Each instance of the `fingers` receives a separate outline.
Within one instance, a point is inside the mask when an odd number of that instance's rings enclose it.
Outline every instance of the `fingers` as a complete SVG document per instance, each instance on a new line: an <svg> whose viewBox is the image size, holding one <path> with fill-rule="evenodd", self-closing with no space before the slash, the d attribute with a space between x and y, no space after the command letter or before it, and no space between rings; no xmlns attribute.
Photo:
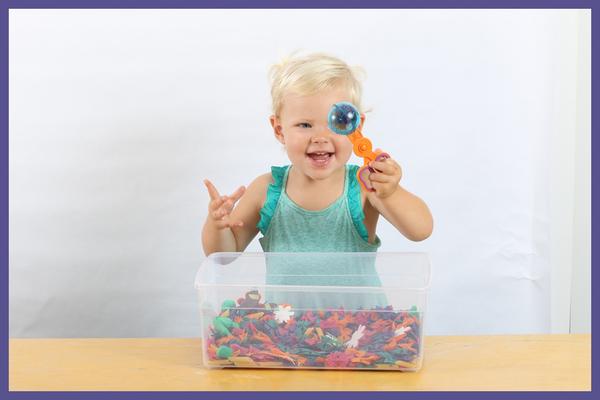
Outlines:
<svg viewBox="0 0 600 400"><path fill-rule="evenodd" d="M207 188L211 200L216 200L220 197L219 193L214 185L207 179L206 180L205 178L204 183Z"/></svg>
<svg viewBox="0 0 600 400"><path fill-rule="evenodd" d="M211 217L216 223L218 228L220 229L228 227L232 228L235 227L240 227L244 225L242 220L235 221L231 221L229 218L231 210L223 207L209 213Z"/></svg>
<svg viewBox="0 0 600 400"><path fill-rule="evenodd" d="M224 197L224 202L222 203L222 207L224 207L229 213L232 210L235 204L242 197L245 192L245 186L240 186L242 187L238 188L235 192L228 196L222 196L223 199Z"/></svg>
<svg viewBox="0 0 600 400"><path fill-rule="evenodd" d="M244 225L243 221L229 221L229 220L225 218L226 219L215 220L216 227L219 229L230 228L242 227Z"/></svg>
<svg viewBox="0 0 600 400"><path fill-rule="evenodd" d="M235 203L242 197L245 192L245 186L240 186L235 192L228 196L221 197L218 191L214 185L207 179L205 178L204 183L209 193L211 200L217 200L224 197L233 199Z"/></svg>
<svg viewBox="0 0 600 400"><path fill-rule="evenodd" d="M369 164L371 167L385 174L389 174L390 175L395 173L399 167L395 161L389 158L381 161L371 161Z"/></svg>
<svg viewBox="0 0 600 400"><path fill-rule="evenodd" d="M229 196L234 202L236 202L242 197L245 192L245 188L244 186L240 186L236 191Z"/></svg>
<svg viewBox="0 0 600 400"><path fill-rule="evenodd" d="M222 196L215 200L211 200L209 204L209 209L210 211L214 211L220 208L224 203L227 199L227 197L226 196Z"/></svg>
<svg viewBox="0 0 600 400"><path fill-rule="evenodd" d="M378 173L374 172L376 173L372 173L369 175L369 179L371 182L384 183L388 183L393 182L394 178L390 176L383 173Z"/></svg>
<svg viewBox="0 0 600 400"><path fill-rule="evenodd" d="M220 220L222 219L229 214L227 210L224 208L219 208L211 212L210 213L212 218L216 220Z"/></svg>
<svg viewBox="0 0 600 400"><path fill-rule="evenodd" d="M209 180L205 179L204 183L207 188L211 200L209 204L209 215L219 229L241 227L244 225L243 221L232 221L228 218L238 200L242 197L245 192L245 187L241 186L234 192L228 196L225 195L221 196L214 185Z"/></svg>
<svg viewBox="0 0 600 400"><path fill-rule="evenodd" d="M228 222L228 226L231 228L236 227L242 227L244 225L243 221L238 221L234 222Z"/></svg>
<svg viewBox="0 0 600 400"><path fill-rule="evenodd" d="M225 214L226 215L230 214L234 207L235 203L235 201L229 197L225 196L227 198L226 199L223 204L222 203L221 209L224 210Z"/></svg>
<svg viewBox="0 0 600 400"><path fill-rule="evenodd" d="M223 196L216 200L212 200L209 204L209 212L212 218L218 220L222 219L230 214L233 209L234 202L226 196Z"/></svg>

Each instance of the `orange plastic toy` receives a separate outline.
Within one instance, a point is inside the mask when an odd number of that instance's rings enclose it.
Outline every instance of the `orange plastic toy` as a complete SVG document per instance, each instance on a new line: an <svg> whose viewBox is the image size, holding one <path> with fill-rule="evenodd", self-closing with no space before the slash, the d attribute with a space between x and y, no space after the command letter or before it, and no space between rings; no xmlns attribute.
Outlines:
<svg viewBox="0 0 600 400"><path fill-rule="evenodd" d="M346 102L341 102L333 105L329 113L328 120L329 128L335 133L347 136L353 144L353 151L359 157L363 158L363 166L357 171L357 178L361 185L368 191L375 191L369 178L370 174L377 171L368 165L372 161L380 161L390 157L387 153L380 151L374 152L372 149L372 144L370 140L362 135L360 114L357 109L353 104Z"/></svg>

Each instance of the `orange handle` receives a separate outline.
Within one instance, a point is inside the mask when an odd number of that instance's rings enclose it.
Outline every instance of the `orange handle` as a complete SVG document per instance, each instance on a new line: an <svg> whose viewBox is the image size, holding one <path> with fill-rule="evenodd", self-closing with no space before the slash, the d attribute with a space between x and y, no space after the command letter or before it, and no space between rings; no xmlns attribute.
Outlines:
<svg viewBox="0 0 600 400"><path fill-rule="evenodd" d="M374 192L375 191L370 182L369 177L371 173L375 171L374 169L368 166L369 162L376 160L379 156L380 159L389 158L388 154L381 151L374 152L372 149L372 144L370 140L363 136L359 127L353 134L346 135L353 144L353 150L356 155L363 158L363 165L357 172L357 179L366 191Z"/></svg>
<svg viewBox="0 0 600 400"><path fill-rule="evenodd" d="M372 148L372 144L370 140L363 136L359 128L354 132L347 136L353 144L353 150L355 154L359 157L363 158L363 165L367 165L369 162L374 161L377 156L382 152L378 151L377 153L373 152Z"/></svg>

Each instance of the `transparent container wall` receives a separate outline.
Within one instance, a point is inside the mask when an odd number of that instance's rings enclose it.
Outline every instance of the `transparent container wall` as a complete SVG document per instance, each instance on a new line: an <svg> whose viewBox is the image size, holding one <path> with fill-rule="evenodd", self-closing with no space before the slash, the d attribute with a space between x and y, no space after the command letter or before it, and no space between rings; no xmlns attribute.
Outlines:
<svg viewBox="0 0 600 400"><path fill-rule="evenodd" d="M423 327L430 274L429 260L425 253L215 253L205 260L196 277L201 312L204 360L206 366L213 367L320 368L337 369L382 369L412 371L420 369L423 356Z"/></svg>

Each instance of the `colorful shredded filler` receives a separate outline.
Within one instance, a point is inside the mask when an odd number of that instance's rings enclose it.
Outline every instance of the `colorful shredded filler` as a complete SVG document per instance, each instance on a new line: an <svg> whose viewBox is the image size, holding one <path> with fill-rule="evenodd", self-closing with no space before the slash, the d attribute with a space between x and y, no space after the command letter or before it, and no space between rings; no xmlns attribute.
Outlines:
<svg viewBox="0 0 600 400"><path fill-rule="evenodd" d="M260 303L260 294L255 289L236 301L229 300L223 301L220 314L213 319L206 344L209 364L220 366L288 368L377 369L416 370L422 353L420 332L421 326L421 314L414 305L410 310L393 310L393 306L379 307L368 310L294 310L292 305L286 304Z"/></svg>

